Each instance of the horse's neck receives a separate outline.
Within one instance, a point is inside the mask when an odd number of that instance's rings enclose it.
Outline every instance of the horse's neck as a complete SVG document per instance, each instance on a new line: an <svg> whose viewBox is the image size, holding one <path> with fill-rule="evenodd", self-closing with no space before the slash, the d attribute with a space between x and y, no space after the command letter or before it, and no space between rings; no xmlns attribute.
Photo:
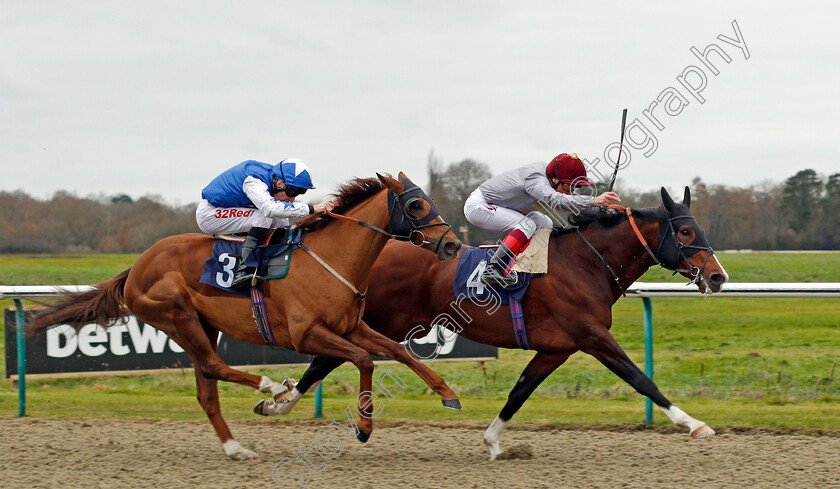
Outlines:
<svg viewBox="0 0 840 489"><path fill-rule="evenodd" d="M369 272L388 240L388 236L348 220L338 219L338 221L313 234L310 247L339 273L362 290L366 285ZM388 225L389 218L386 189L348 211L345 215L383 229Z"/></svg>
<svg viewBox="0 0 840 489"><path fill-rule="evenodd" d="M625 221L612 227L601 233L589 233L587 238L603 257L613 270L620 280L620 290L613 276L598 258L594 257L598 270L595 275L601 276L608 282L614 302L620 297L624 290L637 280L653 265L654 261L634 231L629 221ZM636 220L636 224L650 249L655 253L659 226L657 222L648 222ZM581 243L585 252L593 253L585 244Z"/></svg>

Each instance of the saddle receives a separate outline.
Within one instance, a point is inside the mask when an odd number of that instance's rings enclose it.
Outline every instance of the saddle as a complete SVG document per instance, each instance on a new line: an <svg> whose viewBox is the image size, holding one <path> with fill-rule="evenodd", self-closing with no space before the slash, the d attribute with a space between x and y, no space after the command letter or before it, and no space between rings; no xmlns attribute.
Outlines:
<svg viewBox="0 0 840 489"><path fill-rule="evenodd" d="M263 277L267 280L284 278L288 274L291 264L291 251L301 244L304 236L302 228L281 228L274 231L268 244L257 246L245 262L246 265L256 267L258 275ZM228 292L246 296L250 294L249 290L239 290L230 288L234 274L239 264L239 256L245 235L214 235L215 239L211 255L206 259L200 282Z"/></svg>
<svg viewBox="0 0 840 489"><path fill-rule="evenodd" d="M521 252L511 270L517 272L540 276L548 273L548 245L551 233L551 229L539 229L533 235L527 248ZM481 245L480 248L495 250L499 245Z"/></svg>

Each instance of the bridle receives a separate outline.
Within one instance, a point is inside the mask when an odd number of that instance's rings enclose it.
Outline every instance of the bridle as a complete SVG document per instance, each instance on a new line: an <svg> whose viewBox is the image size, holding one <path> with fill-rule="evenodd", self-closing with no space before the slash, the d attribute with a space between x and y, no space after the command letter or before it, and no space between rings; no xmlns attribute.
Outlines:
<svg viewBox="0 0 840 489"><path fill-rule="evenodd" d="M693 242L687 245L680 242L677 236L677 230L674 223L683 220L690 220L696 223L696 219L690 215L672 217L668 211L668 226L660 226L658 241L655 254L651 249L638 227L632 214L632 208L612 204L606 207L626 213L630 224L635 234L656 265L678 273L687 273L692 280L686 285L699 284L703 279L703 273L710 258L714 255L714 251L703 238L698 238L696 234ZM625 289L618 276L600 252L584 237L579 228L575 229L581 238L598 256L622 291ZM701 251L707 251L708 255L701 268L691 265L688 258ZM668 238L673 241L673 249L666 248L667 253L676 255L672 260L669 256L664 259L659 258L663 252L663 246ZM687 264L689 268L679 268L683 263ZM699 239L700 243L694 244Z"/></svg>
<svg viewBox="0 0 840 489"><path fill-rule="evenodd" d="M668 222L668 228L660 227L660 233L656 256L660 256L661 249L667 237L674 241L679 260L672 266L666 263L657 261L657 264L676 273L684 273L690 276L693 280L688 284L699 284L702 278L706 266L710 259L714 254L714 250L706 243L704 238L700 238L701 244L693 244L699 240L695 233L695 239L689 244L684 244L680 242L677 236L677 229L675 222L687 220L692 221L699 225L694 217L690 215L685 216L669 217ZM701 251L707 251L707 256L703 263L702 267L692 266L688 258ZM689 266L687 268L676 268L684 263Z"/></svg>
<svg viewBox="0 0 840 489"><path fill-rule="evenodd" d="M389 201L390 226L392 233L392 239L411 242L415 247L434 244L428 240L422 230L428 228L442 225L447 227L435 244L434 253L438 252L445 236L452 226L441 219L441 222L430 222L440 216L433 202L420 187L408 180L400 180L405 190L397 195L390 189L388 193ZM417 218L410 212L410 205L424 200L430 205L429 213L422 218ZM398 218L394 211L398 209L400 213ZM419 241L414 240L419 237Z"/></svg>
<svg viewBox="0 0 840 489"><path fill-rule="evenodd" d="M438 252L445 236L452 226L444 221L435 223L430 222L440 216L433 202L420 187L406 179L400 179L404 187L403 192L398 193L388 190L389 227L391 232L366 222L347 216L336 214L331 211L325 212L329 216L354 222L399 241L407 241L417 247L428 245L434 245L434 253ZM416 218L409 209L412 204L424 200L430 205L430 212L422 218ZM434 243L428 240L422 230L428 228L442 225L448 227Z"/></svg>

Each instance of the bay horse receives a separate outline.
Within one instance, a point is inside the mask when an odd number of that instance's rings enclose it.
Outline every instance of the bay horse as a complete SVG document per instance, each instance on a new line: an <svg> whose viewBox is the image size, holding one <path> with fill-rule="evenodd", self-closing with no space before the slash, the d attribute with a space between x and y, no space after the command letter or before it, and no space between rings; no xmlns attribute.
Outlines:
<svg viewBox="0 0 840 489"><path fill-rule="evenodd" d="M264 282L265 303L276 343L309 355L322 355L352 362L360 372L360 395L356 404L359 418L355 434L364 443L372 431L370 393L374 366L370 354L384 355L407 365L443 398L444 407L460 410L458 398L440 376L408 354L401 345L372 330L362 318L367 305L362 292L367 288L370 270L389 238L410 240L412 244L430 251L429 255L444 261L455 257L462 244L441 217L425 193L400 172L399 180L377 174L378 178L356 179L341 186L335 196L337 205L331 216L306 226L305 247L292 251L292 265L285 279ZM194 364L198 399L222 443L224 452L232 459L241 460L258 457L235 440L221 414L217 386L218 379L246 385L273 397L256 405L255 413L271 415L288 399L288 386L265 377L236 370L226 365L216 352L218 332L247 343L264 344L263 337L254 324L250 299L199 282L206 259L210 256L215 238L195 233L166 237L141 254L130 269L84 293L74 294L39 314L30 327L30 335L56 325L69 324L77 328L92 322L106 327L131 314L167 334L188 353Z"/></svg>
<svg viewBox="0 0 840 489"><path fill-rule="evenodd" d="M691 417L670 402L625 353L609 331L612 324L611 308L627 288L656 263L689 278L705 293L716 293L729 278L705 238L703 230L690 212L690 192L686 186L682 204L675 203L665 189L661 190L662 206L637 210L613 206L619 211L588 209L575 217L576 230L553 231L548 247L549 272L543 276L534 276L522 303L528 342L536 353L519 378L502 410L484 433L484 440L493 461L501 452L499 441L504 427L538 386L575 352L582 351L593 356L636 390L656 403L675 424L686 427L694 439L714 435L714 431L704 423ZM387 245L371 272L370 306L363 317L374 329L397 341L423 337L440 316L446 314L458 324L450 330L474 341L503 348L519 348L506 306L491 314L486 303L480 304L471 299L455 298L452 288L458 260L437 263L399 242ZM282 407L281 414L289 412L310 386L322 379L343 362L334 358L316 357L292 392L293 400Z"/></svg>

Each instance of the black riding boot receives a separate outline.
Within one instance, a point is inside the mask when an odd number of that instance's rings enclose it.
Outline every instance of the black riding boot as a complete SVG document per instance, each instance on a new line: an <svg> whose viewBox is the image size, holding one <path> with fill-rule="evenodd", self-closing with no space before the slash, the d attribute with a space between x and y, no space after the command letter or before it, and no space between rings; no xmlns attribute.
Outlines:
<svg viewBox="0 0 840 489"><path fill-rule="evenodd" d="M260 244L265 240L269 230L267 228L254 227L249 232L241 248L239 265L230 288L239 289L243 289L249 286L256 271L255 267L246 267L244 263L256 246Z"/></svg>
<svg viewBox="0 0 840 489"><path fill-rule="evenodd" d="M503 288L517 283L517 279L516 272L510 272L507 276L505 273L509 259L515 256L513 252L504 244L500 244L497 250L493 256L489 261L482 275L480 280L486 284L490 285L497 284Z"/></svg>

